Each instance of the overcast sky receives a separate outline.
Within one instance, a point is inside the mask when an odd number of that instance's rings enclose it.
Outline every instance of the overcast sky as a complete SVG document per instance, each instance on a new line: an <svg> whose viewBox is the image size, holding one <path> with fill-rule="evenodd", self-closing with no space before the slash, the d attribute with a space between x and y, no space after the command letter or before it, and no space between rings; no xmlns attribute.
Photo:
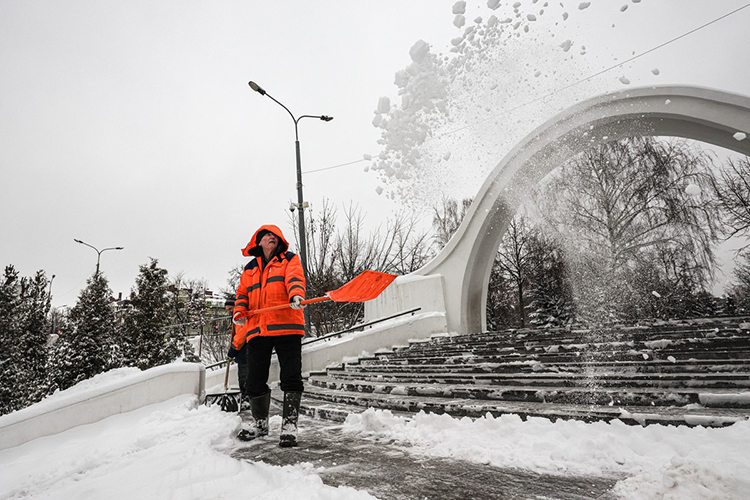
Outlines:
<svg viewBox="0 0 750 500"><path fill-rule="evenodd" d="M375 192L380 183L376 175L364 172L363 154L377 154L379 133L371 124L380 96L397 100L394 73L410 64L409 49L420 39L432 44L432 52L450 54L451 40L463 31L453 25L455 0L301 1L277 2L119 1L38 1L0 0L0 265L12 264L25 276L42 269L53 276L53 306L72 305L96 265L96 252L73 241L75 237L99 248L122 246L126 249L102 253L101 265L114 293L128 294L140 266L154 256L172 275L183 270L189 278L207 279L214 290L225 285L229 269L245 260L239 252L259 225L274 222L291 237L287 207L296 198L293 120L271 100L251 91L246 82L254 80L295 114L334 115L332 123L303 118L299 125L303 172L358 161L349 166L304 175L305 198L318 208L324 196L339 208L352 202L362 205L371 223L378 223L400 206ZM595 0L581 12L578 2L563 2L572 15L567 30L584 32L589 39L587 63L593 73L654 47L748 3L744 0L619 0ZM750 66L748 60L750 12L748 8L598 79L597 89L620 90L619 76L627 71L632 85L688 83L750 95ZM485 0L467 2L466 19L493 13ZM506 152L497 150L485 162L489 172ZM543 1L524 0L525 7L543 9ZM496 14L501 17L512 1L502 0ZM462 187L474 193L482 182L473 181ZM514 75L502 75L507 85Z"/></svg>

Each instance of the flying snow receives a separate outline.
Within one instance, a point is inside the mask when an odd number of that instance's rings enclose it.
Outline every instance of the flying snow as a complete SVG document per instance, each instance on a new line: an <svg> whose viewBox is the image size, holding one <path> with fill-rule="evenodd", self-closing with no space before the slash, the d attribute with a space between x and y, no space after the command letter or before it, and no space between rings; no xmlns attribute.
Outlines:
<svg viewBox="0 0 750 500"><path fill-rule="evenodd" d="M685 193L691 196L697 196L701 194L701 188L697 185L693 183L691 183L687 185L685 189Z"/></svg>
<svg viewBox="0 0 750 500"><path fill-rule="evenodd" d="M381 152L372 159L369 171L377 175L381 189L390 197L409 205L433 205L447 196L454 198L473 196L489 172L515 144L545 121L575 102L612 90L612 81L585 78L596 71L598 63L586 54L591 52L589 40L594 30L581 30L576 26L563 26L559 19L592 24L591 1L567 5L533 0L506 2L499 0L483 0L491 14L483 16L470 15L474 22L467 25L468 1L454 1L445 22L452 20L459 33L444 41L449 55L442 53L432 44L420 39L408 50L412 61L394 74L395 96L378 100L372 123L380 132ZM558 93L560 82L580 81ZM627 86L632 82L623 75L616 75L620 83ZM446 150L451 151L451 162L442 159ZM612 6L615 13L621 4Z"/></svg>

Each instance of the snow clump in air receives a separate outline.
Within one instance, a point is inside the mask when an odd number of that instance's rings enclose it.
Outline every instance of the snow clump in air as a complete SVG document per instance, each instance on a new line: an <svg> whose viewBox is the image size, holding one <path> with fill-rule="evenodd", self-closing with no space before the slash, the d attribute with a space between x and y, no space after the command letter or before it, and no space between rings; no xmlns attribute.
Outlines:
<svg viewBox="0 0 750 500"><path fill-rule="evenodd" d="M697 185L693 183L691 183L687 185L684 192L690 196L697 196L701 194L701 188Z"/></svg>
<svg viewBox="0 0 750 500"><path fill-rule="evenodd" d="M411 57L412 61L416 62L420 62L426 57L430 50L429 44L428 44L422 40L418 40L412 47L409 52Z"/></svg>
<svg viewBox="0 0 750 500"><path fill-rule="evenodd" d="M563 3L544 3L541 9L536 0L516 1L512 4L494 0L487 0L475 8L487 8L488 15L471 15L475 22L467 27L465 16L470 9L467 1L454 2L450 11L446 13L446 23L452 19L460 34L444 41L448 55L440 51L440 46L420 39L410 48L411 64L394 73L395 95L379 100L372 123L380 132L379 144L382 149L373 159L369 170L377 176L387 197L408 204L432 205L447 196L455 198L473 196L489 172L514 145L543 122L577 101L611 90L612 84L601 79L586 79L597 70L590 67L586 56L590 45L585 39L589 31L559 23L560 15L569 22L586 22L591 2L581 2L573 15L566 11ZM441 161L445 150L451 150L451 162ZM575 44L581 51L570 51ZM614 13L620 5L612 5Z"/></svg>

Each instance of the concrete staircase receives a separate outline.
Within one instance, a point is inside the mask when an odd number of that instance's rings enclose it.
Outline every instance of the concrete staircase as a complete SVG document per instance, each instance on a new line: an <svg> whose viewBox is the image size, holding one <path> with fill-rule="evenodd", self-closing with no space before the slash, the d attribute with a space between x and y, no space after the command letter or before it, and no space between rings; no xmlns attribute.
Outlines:
<svg viewBox="0 0 750 500"><path fill-rule="evenodd" d="M340 421L351 411L360 412L369 407L412 413L421 411L473 417L505 414L591 421L619 419L626 423L643 425L655 423L683 425L724 426L750 417L750 317L657 323L645 326L609 328L605 330L573 329L544 330L528 329L465 335L440 335L319 372L310 373L306 382L305 413Z"/></svg>

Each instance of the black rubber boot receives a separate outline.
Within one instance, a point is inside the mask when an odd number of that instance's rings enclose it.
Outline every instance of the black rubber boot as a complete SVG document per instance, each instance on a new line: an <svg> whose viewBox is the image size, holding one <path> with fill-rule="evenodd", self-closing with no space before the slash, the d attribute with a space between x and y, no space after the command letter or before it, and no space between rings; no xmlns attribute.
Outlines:
<svg viewBox="0 0 750 500"><path fill-rule="evenodd" d="M246 382L248 377L249 369L249 365L246 363L237 363L238 379L241 397L240 400L240 411L250 410L250 406L249 402L250 398L247 394Z"/></svg>
<svg viewBox="0 0 750 500"><path fill-rule="evenodd" d="M270 391L264 395L249 399L251 413L253 418L253 425L249 428L244 426L238 433L238 438L244 441L248 441L268 435L269 423L269 411L271 395Z"/></svg>
<svg viewBox="0 0 750 500"><path fill-rule="evenodd" d="M280 440L279 445L282 447L293 447L297 446L297 433L299 412L302 392L285 392L284 395L282 421Z"/></svg>

